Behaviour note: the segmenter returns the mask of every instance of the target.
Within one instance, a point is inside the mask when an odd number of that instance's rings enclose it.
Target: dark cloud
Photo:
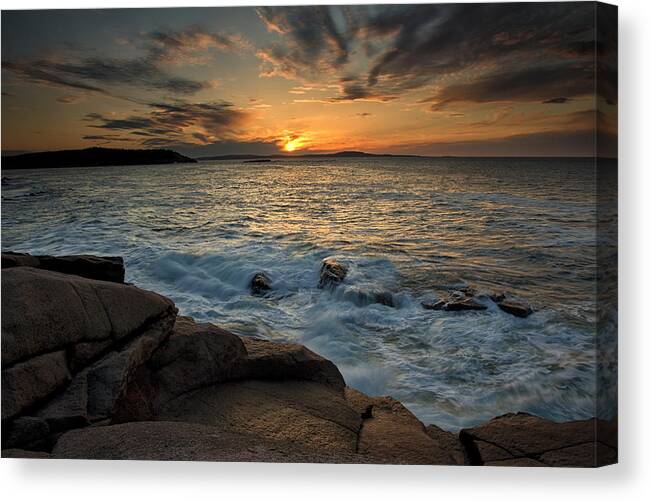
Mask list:
[[[47,68],[47,62],[44,63],[39,61],[28,63],[18,63],[10,61],[2,61],[2,68],[9,71],[23,79],[31,82],[48,85],[52,85],[102,93],[107,93],[104,89],[56,73]]]
[[[544,104],[564,104],[571,101],[572,99],[565,97],[556,97],[558,98],[554,98],[548,99],[542,102]]]
[[[147,104],[148,110],[144,113],[136,114],[123,118],[115,118],[96,113],[86,115],[85,120],[91,128],[125,132],[139,137],[143,145],[157,145],[173,143],[186,143],[191,141],[197,143],[208,143],[233,136],[242,128],[249,116],[247,111],[235,107],[230,103],[225,102],[191,103],[180,101],[168,102],[152,102]]]
[[[593,26],[594,6],[588,3],[488,4],[462,4],[397,6],[382,11],[368,20],[367,36],[395,33],[394,40],[370,69],[368,80],[370,85],[375,85],[384,78],[400,86],[421,85],[462,70],[479,66],[488,67],[494,63],[507,72],[517,67],[530,67],[549,60],[555,60],[568,48],[594,39]]]
[[[208,32],[197,26],[191,26],[181,31],[156,31],[149,33],[145,38],[149,40],[146,48],[149,60],[168,62],[189,61],[196,61],[199,54],[199,61],[202,54],[211,49],[226,52],[233,52],[250,47],[250,43],[240,35]]]
[[[593,62],[595,44],[594,21],[594,3],[512,3],[357,6],[336,8],[339,15],[333,15],[333,8],[321,7],[265,8],[258,11],[269,30],[280,34],[283,40],[257,53],[265,63],[263,73],[299,80],[329,77],[341,83],[339,96],[331,101],[351,101],[370,98],[381,101],[389,101],[416,89],[436,87],[441,100],[482,102],[501,101],[509,94],[511,100],[537,102],[582,94],[591,84],[591,75],[586,75],[586,68]],[[353,67],[357,76],[354,82],[343,82]],[[360,68],[359,48],[367,58],[364,68]],[[537,73],[542,76],[540,81],[530,80]],[[568,93],[557,92],[569,87]]]
[[[3,68],[10,71],[22,79],[38,83],[78,89],[108,94],[107,86],[124,85],[144,88],[175,94],[190,95],[212,86],[210,82],[200,81],[172,75],[165,69],[165,65],[182,61],[186,63],[197,61],[193,57],[210,49],[230,51],[246,46],[247,42],[237,35],[225,35],[206,32],[197,27],[191,27],[181,31],[158,31],[147,34],[138,40],[143,56],[130,58],[96,57],[55,59],[24,62],[7,61],[3,63]]]
[[[64,104],[76,104],[84,100],[85,96],[83,95],[76,94],[74,95],[66,95],[60,96],[55,100],[58,102]]]
[[[569,62],[545,66],[533,66],[510,71],[499,71],[477,79],[469,83],[457,84],[452,84],[442,88],[438,93],[427,101],[432,103],[432,109],[437,110],[456,102],[486,103],[491,102],[536,102],[557,100],[559,95],[567,97],[560,98],[566,100],[570,97],[577,97],[589,95],[594,92],[594,68],[592,64],[577,64]]]
[[[131,139],[118,136],[110,135],[86,135],[81,138],[85,140],[97,142],[129,142]]]
[[[331,7],[323,6],[312,6],[308,7],[261,7],[256,10],[269,31],[283,35],[283,41],[259,50],[258,55],[263,62],[263,76],[281,76],[299,80],[317,78],[325,72],[330,73],[348,62],[349,54],[348,37],[335,21]]]

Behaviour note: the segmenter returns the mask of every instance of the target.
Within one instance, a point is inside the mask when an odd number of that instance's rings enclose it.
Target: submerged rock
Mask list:
[[[532,314],[533,312],[532,308],[527,304],[523,302],[519,302],[514,300],[509,300],[505,299],[496,303],[500,309],[508,313],[521,318],[525,318]]]
[[[269,277],[263,272],[258,272],[252,277],[250,284],[251,293],[255,295],[262,295],[271,289],[271,281]]]
[[[480,293],[474,286],[468,286],[461,289],[450,292],[446,298],[435,301],[425,301],[420,304],[426,309],[448,311],[481,310],[486,310],[487,306],[479,301],[480,298],[487,300],[487,297],[501,309],[508,313],[518,317],[524,318],[533,313],[532,307],[523,301],[509,298],[505,292]]]
[[[320,271],[319,288],[333,288],[340,284],[344,279],[348,271],[348,267],[333,258],[327,258],[323,260]]]
[[[427,302],[421,302],[422,306],[426,309],[448,311],[476,311],[487,310],[486,306],[480,303],[471,297],[461,296],[456,296],[452,293],[447,299]]]

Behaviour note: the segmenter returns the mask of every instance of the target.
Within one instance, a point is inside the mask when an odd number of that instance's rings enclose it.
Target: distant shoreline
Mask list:
[[[617,160],[616,158],[610,157],[582,156],[466,156],[446,155],[436,156],[405,154],[375,154],[360,152],[337,152],[339,153],[309,154],[273,154],[269,155],[247,154],[235,154],[195,157],[198,162],[213,161],[246,160],[256,160],[275,159],[282,160],[320,158],[326,159],[339,158],[405,158],[428,159],[507,159],[515,160],[516,159],[528,160],[552,159],[591,160]]]
[[[102,167],[138,165],[160,165],[217,161],[243,161],[247,163],[267,163],[273,160],[359,158],[357,159],[376,158],[448,159],[501,160],[551,160],[616,161],[617,158],[584,156],[464,156],[448,155],[434,156],[407,154],[369,153],[358,151],[344,151],[332,153],[313,153],[291,154],[276,153],[271,155],[249,154],[212,155],[192,158],[169,149],[120,149],[94,147],[85,149],[36,152],[2,156],[2,169],[7,170],[85,167]]]
[[[157,165],[179,163],[197,163],[195,159],[182,155],[172,150],[162,149],[140,150],[117,149],[93,147],[79,150],[67,150],[21,154],[19,155],[2,157],[2,170],[11,170],[44,168],[100,167],[130,165]]]

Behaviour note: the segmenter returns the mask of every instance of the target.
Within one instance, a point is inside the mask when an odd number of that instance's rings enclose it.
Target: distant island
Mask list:
[[[164,149],[119,149],[95,147],[84,149],[54,151],[22,154],[2,157],[2,169],[58,168],[133,165],[145,165],[183,163],[196,163],[196,160],[182,155],[172,150]]]
[[[253,154],[237,154],[210,156],[198,157],[198,161],[231,160],[255,160],[264,161],[270,159],[312,158],[354,158],[377,157],[397,157],[424,158],[418,155],[398,154],[374,154],[357,151],[340,151],[342,152],[330,153],[280,154],[263,155]]]

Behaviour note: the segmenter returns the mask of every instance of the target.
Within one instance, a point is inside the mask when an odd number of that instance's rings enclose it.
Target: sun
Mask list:
[[[289,140],[284,144],[283,149],[287,152],[291,152],[295,151],[297,147],[296,140]]]
[[[282,148],[283,151],[290,153],[300,149],[305,146],[305,138],[301,136],[291,135],[285,137],[283,141]]]

